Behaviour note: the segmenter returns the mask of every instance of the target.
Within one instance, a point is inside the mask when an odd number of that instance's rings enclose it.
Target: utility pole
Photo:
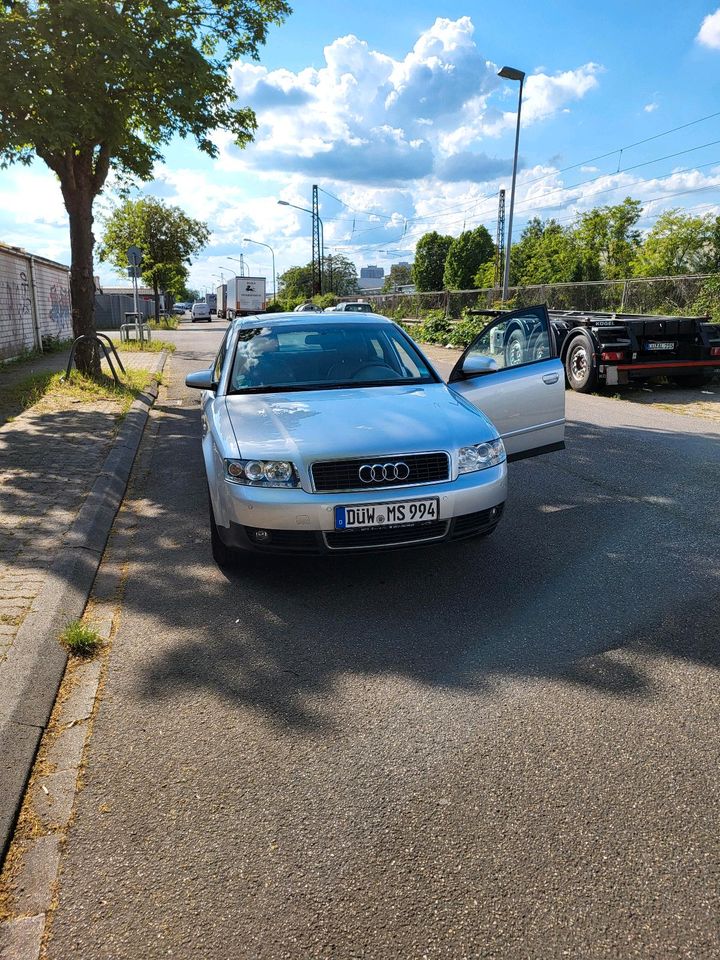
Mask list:
[[[505,250],[505,188],[499,190],[498,214],[497,221],[496,244],[496,256],[494,278],[494,286],[498,288],[502,285],[504,272]]]
[[[318,186],[313,184],[312,203],[312,283],[313,295],[318,294],[322,294],[322,282],[324,253],[321,240],[318,193]]]

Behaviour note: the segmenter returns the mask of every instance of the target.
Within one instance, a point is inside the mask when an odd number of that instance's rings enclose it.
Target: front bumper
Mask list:
[[[264,553],[303,553],[314,554],[392,549],[446,540],[457,540],[490,532],[499,521],[507,494],[507,467],[505,463],[496,467],[463,475],[452,481],[400,488],[396,487],[328,494],[311,494],[299,489],[251,487],[222,481],[223,502],[221,511],[216,511],[218,533],[225,544],[236,549]],[[425,523],[343,530],[335,530],[335,507],[371,504],[383,504],[435,497],[439,500],[439,518]]]

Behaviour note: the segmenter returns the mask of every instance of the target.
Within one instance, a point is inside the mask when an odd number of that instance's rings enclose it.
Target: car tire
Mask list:
[[[597,369],[592,347],[588,339],[584,335],[573,339],[570,344],[565,357],[565,373],[568,384],[575,392],[584,393],[589,393],[595,390],[598,384]]]
[[[505,366],[508,367],[521,365],[526,359],[525,343],[526,339],[522,331],[516,329],[511,334],[505,346]]]
[[[238,557],[238,552],[232,548],[228,547],[221,539],[215,520],[211,499],[208,492],[210,529],[211,543],[211,547],[213,558],[219,567],[224,568],[231,567],[237,565]]]
[[[670,380],[679,387],[686,388],[692,388],[706,386],[712,379],[712,374],[704,371],[699,373],[672,376]]]

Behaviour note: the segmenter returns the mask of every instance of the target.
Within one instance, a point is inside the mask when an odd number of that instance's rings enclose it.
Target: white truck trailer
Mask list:
[[[266,277],[255,277],[237,276],[227,281],[226,318],[231,320],[238,316],[245,316],[263,312],[266,307]]]

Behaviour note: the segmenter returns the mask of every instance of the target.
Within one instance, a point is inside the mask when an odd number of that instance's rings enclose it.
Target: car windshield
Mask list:
[[[228,389],[228,393],[273,392],[295,390],[345,388],[436,382],[437,378],[418,352],[411,340],[399,329],[388,324],[362,323],[315,324],[307,323],[246,329],[239,331]]]

